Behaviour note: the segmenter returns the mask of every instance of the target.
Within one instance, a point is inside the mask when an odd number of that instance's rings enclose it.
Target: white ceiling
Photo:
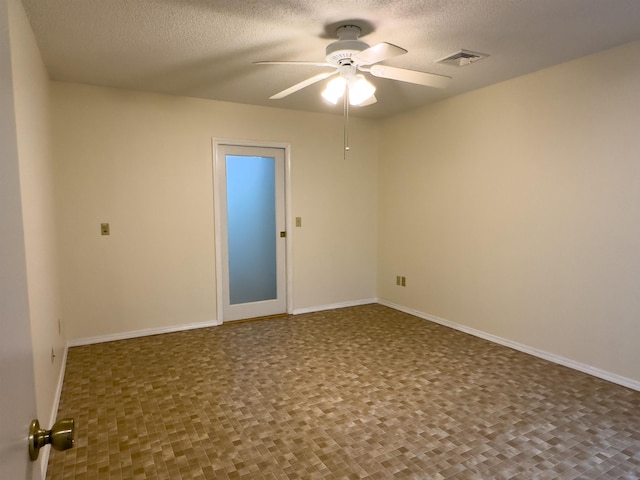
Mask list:
[[[341,114],[343,107],[327,105],[319,95],[325,81],[280,100],[269,100],[269,96],[324,70],[318,67],[258,65],[252,63],[263,60],[302,60],[323,62],[325,46],[332,41],[334,27],[339,21],[356,19],[372,25],[375,31],[361,38],[371,45],[384,41],[406,48],[409,53],[384,62],[388,65],[452,76],[451,86],[441,90],[377,78],[371,80],[377,87],[378,104],[358,109],[353,114],[370,117],[383,117],[625,43],[640,39],[640,0],[213,0],[23,0],[46,65],[53,80],[214,99],[233,102]],[[436,64],[438,60],[461,49],[490,54],[489,58],[465,67]]]

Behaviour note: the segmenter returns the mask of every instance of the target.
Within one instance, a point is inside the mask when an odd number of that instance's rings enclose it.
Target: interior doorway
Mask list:
[[[217,289],[218,318],[223,322],[235,320],[282,314],[290,312],[289,260],[290,240],[288,233],[288,147],[284,145],[261,145],[214,140],[214,190],[215,194]]]

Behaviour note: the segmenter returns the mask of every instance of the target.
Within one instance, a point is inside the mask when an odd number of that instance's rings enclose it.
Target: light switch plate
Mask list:
[[[110,228],[109,223],[101,223],[101,235],[110,235]]]

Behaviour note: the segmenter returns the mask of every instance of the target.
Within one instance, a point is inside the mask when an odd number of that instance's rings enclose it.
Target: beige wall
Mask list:
[[[52,86],[54,147],[56,162],[63,285],[63,315],[69,339],[76,339],[216,320],[212,160],[212,137],[291,143],[292,215],[303,217],[303,226],[293,230],[294,309],[299,309],[374,298],[376,286],[377,125],[371,121],[354,120],[351,124],[352,153],[346,161],[342,157],[342,117],[69,84],[53,82]],[[100,236],[100,226],[104,221],[111,224],[111,236]]]
[[[303,217],[303,228],[293,230],[294,309],[303,309],[375,297],[635,380],[640,380],[637,358],[640,266],[640,201],[640,140],[635,132],[640,120],[639,67],[628,61],[640,54],[640,44],[634,43],[458,97],[381,122],[352,121],[352,154],[343,159],[341,117],[60,83],[49,83],[22,11],[12,21],[12,34],[18,43],[15,70],[21,177],[37,378],[60,369],[48,359],[51,345],[58,350],[65,339],[56,331],[59,316],[69,340],[216,320],[211,138],[216,137],[291,143],[293,215]],[[98,231],[101,222],[110,222],[113,234],[103,238]],[[407,276],[408,287],[396,287],[395,275]],[[49,392],[52,384],[40,382],[39,390]],[[51,124],[45,120],[51,100]]]
[[[640,43],[634,43],[463,95],[384,122],[382,130],[379,205],[379,298],[628,378],[639,381],[640,307],[640,124],[640,64],[629,60],[640,56]],[[395,287],[395,275],[406,275],[408,287]]]
[[[61,313],[56,242],[56,209],[54,200],[53,167],[50,142],[49,95],[49,80],[37,46],[21,3],[13,0],[9,3],[13,74],[23,219],[25,242],[30,318],[31,324],[38,417],[46,426],[55,415],[56,393],[61,373],[66,340],[58,328],[58,318]],[[55,353],[55,360],[51,357],[52,348]]]

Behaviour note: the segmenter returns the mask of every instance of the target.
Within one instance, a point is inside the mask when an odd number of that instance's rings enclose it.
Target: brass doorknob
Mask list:
[[[39,422],[37,419],[32,421],[30,426],[28,439],[29,443],[29,450],[30,460],[35,461],[38,457],[40,448],[48,444],[57,450],[62,451],[72,448],[74,444],[74,420],[71,418],[65,418],[57,421],[50,430],[40,429]]]

